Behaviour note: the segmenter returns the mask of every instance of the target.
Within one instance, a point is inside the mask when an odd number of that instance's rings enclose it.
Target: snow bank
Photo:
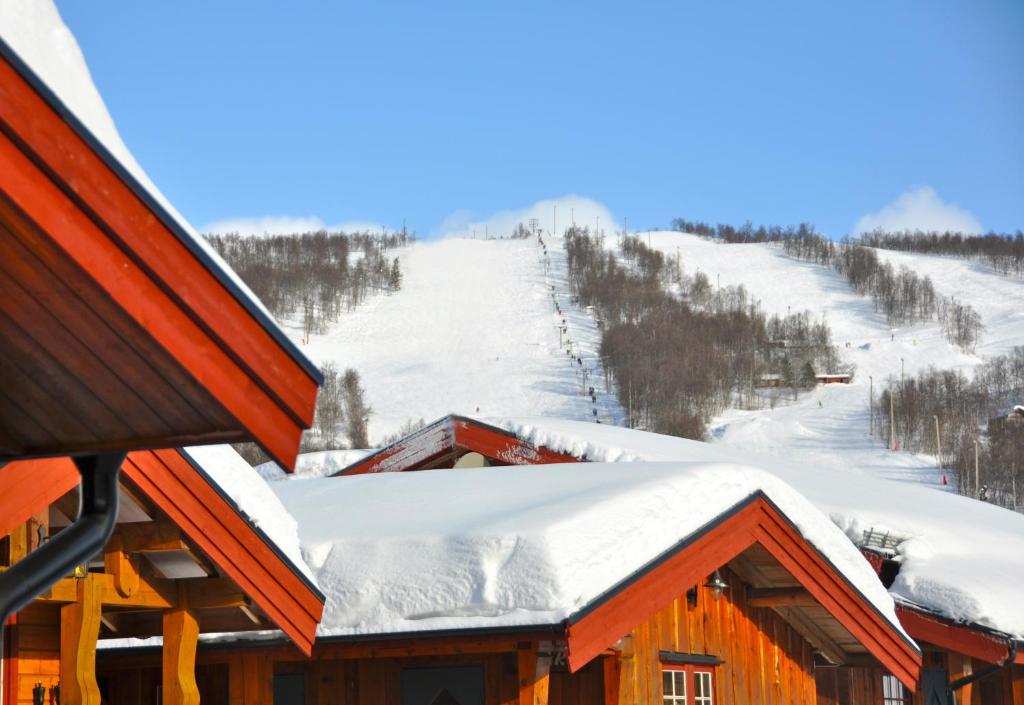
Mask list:
[[[285,472],[280,466],[273,462],[264,463],[255,467],[256,472],[267,482],[276,482],[286,480],[326,477],[374,453],[376,449],[342,449],[336,450],[303,453],[298,456],[294,472],[290,474]]]
[[[589,464],[504,467],[465,473],[442,470],[275,483],[274,489],[288,510],[299,519],[303,554],[328,596],[319,634],[323,636],[402,633],[428,630],[557,624],[714,518],[759,490],[766,492],[814,546],[827,556],[898,630],[893,601],[866,562],[838,528],[793,489],[769,473],[738,463],[679,463]]]
[[[879,479],[867,471],[832,472],[747,453],[728,447],[623,428],[564,420],[538,418],[489,420],[533,443],[598,462],[660,461],[744,462],[768,469],[824,511],[853,542],[860,542],[866,530],[907,537],[897,548],[896,559],[902,563],[899,575],[889,592],[897,599],[935,612],[954,620],[976,624],[1024,638],[1024,601],[1020,601],[1020,586],[1024,584],[1024,515],[961,496],[910,483]]]
[[[316,585],[316,579],[303,559],[299,540],[298,525],[275,494],[254,469],[229,445],[187,447],[183,450],[236,505],[238,509],[252,524],[260,529],[301,573]]]
[[[242,297],[265,314],[268,325],[274,325],[272,316],[255,295],[208,243],[176,210],[150,179],[124,143],[92,79],[81,51],[73,35],[63,22],[52,0],[0,0],[0,36],[111,155],[166,212],[195,246],[214,262],[224,276],[228,277]],[[301,351],[294,349],[292,355],[302,355]]]

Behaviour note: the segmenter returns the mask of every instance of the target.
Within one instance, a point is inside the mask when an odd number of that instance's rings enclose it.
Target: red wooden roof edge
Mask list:
[[[382,472],[399,472],[419,469],[457,448],[500,460],[510,465],[541,464],[579,462],[576,457],[531,444],[509,431],[468,417],[453,414],[441,418],[356,462],[336,472],[332,476],[352,475]]]
[[[1004,664],[1011,654],[1012,643],[1016,642],[1017,646],[1014,660],[1015,664],[1024,665],[1024,642],[1015,639],[1010,635],[973,624],[958,623],[915,606],[904,604],[897,604],[897,615],[909,634],[915,639],[989,663]]]
[[[793,524],[763,492],[758,491],[736,505],[569,618],[568,623],[569,669],[577,670],[678,595],[682,586],[700,584],[708,575],[755,543],[761,544],[836,619],[861,642],[876,659],[910,689],[915,689],[921,665],[921,651],[904,635],[822,554],[802,536]]]
[[[137,321],[195,378],[206,385],[227,410],[284,468],[292,468],[302,428],[310,427],[320,373],[273,322],[132,175],[109,152],[7,45],[0,40],[0,161],[6,195],[96,281],[131,316]],[[219,348],[216,355],[199,341],[208,340]]]
[[[326,599],[320,591],[237,506],[197,463],[178,450],[129,452],[121,476],[170,517],[188,539],[207,555],[306,655],[310,655]],[[5,534],[78,484],[78,474],[69,458],[11,461],[0,475],[0,536]],[[42,491],[40,473],[49,483]]]

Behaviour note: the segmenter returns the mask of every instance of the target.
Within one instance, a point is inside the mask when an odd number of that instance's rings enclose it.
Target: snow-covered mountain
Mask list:
[[[613,395],[605,394],[598,355],[600,332],[592,315],[571,303],[561,242],[548,237],[546,250],[537,240],[480,240],[452,238],[423,242],[398,250],[404,276],[402,291],[377,297],[347,315],[325,335],[313,337],[305,348],[314,360],[358,369],[374,412],[370,421],[370,442],[378,442],[412,420],[430,420],[452,412],[484,417],[543,416],[621,424],[625,414]],[[686,274],[701,270],[718,286],[743,284],[768,314],[807,310],[826,319],[845,360],[857,366],[853,384],[822,386],[774,409],[728,411],[710,425],[713,441],[827,470],[862,473],[941,486],[939,469],[931,457],[891,452],[869,434],[868,397],[872,377],[876,396],[887,379],[900,377],[901,363],[908,377],[930,366],[971,370],[985,358],[1024,344],[1024,283],[966,260],[880,251],[880,257],[930,276],[938,292],[970,304],[981,314],[986,330],[976,354],[966,354],[945,340],[937,322],[892,329],[868,298],[856,295],[842,278],[827,268],[788,258],[779,247],[767,244],[725,244],[666,230],[635,235],[673,258],[678,257]],[[597,403],[585,392],[595,386]],[[559,335],[563,317],[568,332]],[[565,351],[571,339],[572,356]]]

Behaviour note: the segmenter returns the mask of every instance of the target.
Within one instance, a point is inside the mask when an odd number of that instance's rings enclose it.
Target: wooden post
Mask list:
[[[518,651],[519,705],[548,705],[550,667],[552,659],[551,654],[539,654],[533,649]]]
[[[105,572],[113,575],[114,587],[122,597],[131,597],[139,589],[140,577],[134,564],[129,556],[123,549],[123,537],[115,533],[110,539],[104,550],[104,566]]]
[[[174,608],[165,612],[163,616],[162,683],[163,701],[163,705],[199,705],[200,700],[198,688],[195,677],[195,665],[199,631],[196,615],[188,607],[184,589],[180,589],[178,605]]]
[[[620,697],[621,664],[617,655],[603,657],[603,670],[604,696],[604,705],[619,705]]]
[[[949,652],[949,677],[951,682],[970,675],[973,673],[971,658],[955,652]],[[972,701],[972,696],[973,684],[969,684],[956,691],[954,696],[957,704],[964,705],[969,705]]]
[[[96,676],[96,648],[101,621],[102,585],[93,574],[77,581],[77,601],[61,607],[60,665],[61,705],[100,705],[101,701]]]

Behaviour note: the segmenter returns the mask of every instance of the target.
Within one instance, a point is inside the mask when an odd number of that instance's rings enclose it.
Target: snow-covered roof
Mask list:
[[[1,0],[0,5],[0,51],[6,57],[12,52],[25,66],[16,66],[20,71],[34,74],[30,79],[71,126],[148,206],[155,214],[256,318],[283,348],[317,380],[320,376],[318,369],[275,323],[272,316],[251,290],[208,243],[171,204],[150,179],[124,143],[92,79],[83,55],[73,35],[63,22],[52,0]]]
[[[953,620],[982,626],[1024,639],[1024,601],[1020,600],[1020,586],[1024,584],[1024,515],[969,498],[911,483],[886,480],[852,469],[846,473],[824,472],[817,468],[795,466],[770,457],[743,453],[723,446],[606,425],[556,419],[536,418],[490,421],[513,432],[529,442],[597,462],[618,462],[683,460],[703,462],[744,462],[766,469],[789,484],[823,511],[856,544],[870,530],[909,537],[895,549],[901,570],[889,591],[896,600],[923,608]]]
[[[318,635],[377,635],[442,630],[553,625],[569,618],[677,544],[752,495],[762,491],[900,634],[893,602],[866,561],[833,523],[797,492],[770,473],[739,463],[638,463],[627,468],[613,464],[571,464],[491,468],[460,472],[444,470],[373,474],[275,483],[272,487],[290,513],[298,519],[303,553],[328,598]]]
[[[298,573],[316,586],[316,578],[302,557],[297,522],[262,478],[230,445],[188,447],[182,451],[235,505],[240,513],[247,518],[251,525],[257,528]]]

